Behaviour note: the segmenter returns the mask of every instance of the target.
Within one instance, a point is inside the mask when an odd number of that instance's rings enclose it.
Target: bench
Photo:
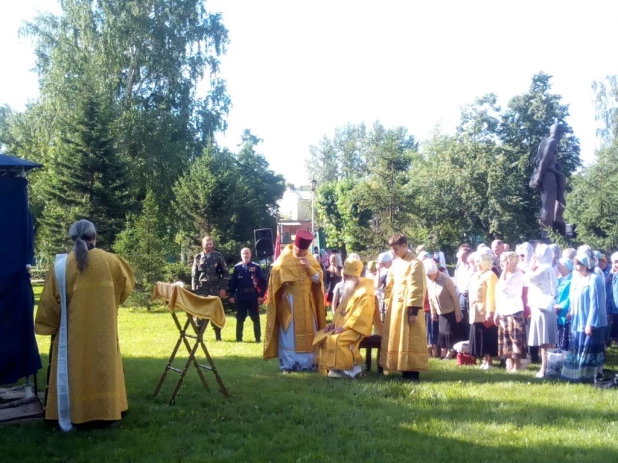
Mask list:
[[[377,370],[379,374],[383,370],[379,365],[379,361],[381,346],[382,337],[376,334],[364,338],[361,342],[359,348],[361,349],[365,349],[365,371],[371,371],[372,359],[372,350],[377,348],[377,361],[378,365]]]

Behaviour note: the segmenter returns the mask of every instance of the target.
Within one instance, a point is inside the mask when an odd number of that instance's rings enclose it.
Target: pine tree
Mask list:
[[[131,199],[126,166],[115,150],[111,127],[112,118],[105,99],[92,92],[84,92],[77,96],[74,109],[62,122],[62,129],[49,167],[49,182],[43,190],[47,200],[41,221],[40,240],[40,247],[44,254],[51,255],[62,250],[69,225],[78,218],[85,218],[92,221],[97,229],[97,246],[106,249],[110,249],[117,235],[122,229],[126,214],[130,208]]]
[[[122,232],[118,234],[113,249],[130,264],[134,272],[139,302],[147,303],[150,292],[153,284],[162,279],[165,271],[167,243],[166,236],[160,221],[160,212],[153,193],[149,191],[143,203],[143,208],[139,216],[130,215]]]

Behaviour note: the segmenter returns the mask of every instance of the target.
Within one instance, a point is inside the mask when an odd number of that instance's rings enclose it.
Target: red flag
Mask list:
[[[274,254],[274,260],[276,260],[280,254],[281,252],[280,233],[279,227],[278,226],[277,231],[276,240]]]

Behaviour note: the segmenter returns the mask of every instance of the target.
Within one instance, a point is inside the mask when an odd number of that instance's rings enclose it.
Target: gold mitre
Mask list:
[[[354,258],[349,258],[345,260],[343,270],[343,275],[359,278],[363,269],[363,264],[361,260]]]

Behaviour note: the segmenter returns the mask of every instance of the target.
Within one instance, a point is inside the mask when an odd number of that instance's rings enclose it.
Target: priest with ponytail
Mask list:
[[[66,431],[72,429],[72,424],[95,423],[101,424],[112,423],[119,420],[128,407],[123,368],[119,346],[117,322],[118,308],[134,289],[134,278],[132,270],[123,259],[115,255],[96,248],[96,229],[90,221],[80,219],[69,228],[69,235],[74,244],[70,254],[58,254],[54,265],[48,272],[36,315],[35,329],[37,334],[53,336],[52,362],[45,416],[49,420],[58,420],[61,428]]]

